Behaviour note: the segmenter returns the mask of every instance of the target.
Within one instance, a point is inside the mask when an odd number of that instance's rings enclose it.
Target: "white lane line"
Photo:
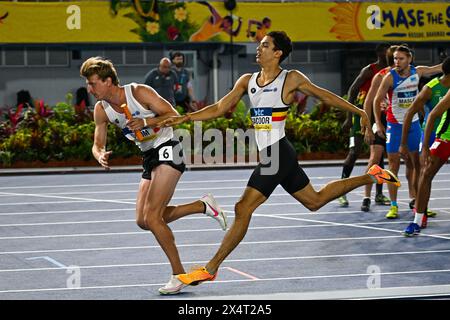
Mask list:
[[[81,191],[63,192],[41,193],[35,193],[34,195],[50,196],[55,195],[82,195],[86,194],[90,195],[95,194],[119,194],[130,193],[135,194],[139,190],[132,190],[128,189],[126,190],[113,190],[91,191]],[[194,191],[196,190],[200,191],[223,190],[242,190],[245,188],[245,184],[241,186],[233,187],[213,187],[191,188],[178,188],[175,190],[175,194],[178,192]],[[12,193],[4,192],[0,192],[0,197],[6,197],[23,196],[23,194]],[[450,188],[433,188],[432,192],[439,191],[449,191]],[[364,191],[355,190],[350,193],[362,195],[364,194]],[[397,193],[405,193],[410,191],[401,189]],[[288,195],[290,194],[284,193],[282,195]]]
[[[131,183],[122,183],[90,184],[80,184],[66,185],[68,184],[62,185],[49,185],[29,186],[31,185],[24,186],[0,187],[0,190],[19,189],[31,189],[54,188],[75,188],[96,187],[100,187],[123,186],[139,186],[139,182],[135,182]],[[182,180],[177,183],[182,184],[197,183],[201,184],[212,183],[217,183],[240,182],[247,182],[249,179],[232,179],[228,180],[206,180],[184,181]]]
[[[52,258],[48,256],[41,256],[37,257],[34,257],[26,258],[26,260],[33,260],[42,259],[46,260],[55,265],[59,267],[60,268],[67,268],[67,266]]]
[[[34,194],[23,194],[0,192],[0,194],[18,195],[22,196],[50,198],[64,199],[68,199],[73,201],[59,201],[37,202],[26,202],[4,203],[0,203],[0,206],[11,206],[26,205],[49,204],[75,203],[86,202],[101,202],[123,204],[135,204],[135,198],[118,199],[114,200],[102,199],[97,199],[76,197],[54,196],[50,195]],[[173,200],[194,200],[199,199],[199,196],[176,196],[171,199]],[[241,196],[240,194],[236,195],[215,195],[214,197],[218,199],[223,199],[230,198],[238,200]],[[291,197],[291,195],[287,193],[282,193],[280,194],[272,194],[270,198],[279,197]],[[444,200],[449,200],[450,197],[434,197],[429,200],[431,201]],[[301,204],[298,202],[290,202],[288,203],[273,203],[269,205],[286,204]],[[406,198],[399,198],[398,202],[402,201],[406,201],[409,203],[410,199]],[[220,205],[223,206],[234,207],[234,203],[233,205]]]
[[[368,229],[372,230],[383,231],[399,233],[399,231],[385,228],[373,227],[368,226],[364,225],[360,225],[344,223],[331,222],[327,221],[323,221],[311,219],[297,218],[288,217],[275,215],[265,215],[266,217],[270,217],[282,219],[301,221],[316,223],[320,223],[329,224],[340,226],[345,226],[359,228]],[[439,235],[428,234],[421,232],[419,236],[423,236],[441,239],[450,240],[450,237],[438,236]]]
[[[66,199],[79,201],[92,202],[105,202],[109,203],[130,204],[135,204],[135,202],[128,202],[117,200],[99,199],[95,199],[76,197],[59,196],[53,195],[31,194],[2,192],[0,192],[0,194],[15,195],[20,195],[23,197],[38,197],[47,198]],[[48,203],[52,204],[53,203],[58,203],[56,200],[55,202],[51,201],[53,202],[39,202],[39,204]],[[11,203],[2,203],[1,205],[12,205]],[[37,204],[38,202],[33,203],[33,202],[25,204]],[[13,205],[20,205],[21,203],[17,203]],[[59,203],[63,203],[64,202],[59,202]]]
[[[243,276],[252,280],[260,280],[260,279],[252,275],[236,269],[235,268],[227,267],[223,267],[223,269],[225,269],[235,273]]]
[[[348,254],[321,255],[309,256],[276,257],[253,258],[239,259],[227,259],[224,263],[250,263],[254,262],[279,261],[302,260],[327,259],[353,258],[368,257],[398,256],[409,255],[432,254],[445,254],[450,253],[450,250],[422,250],[424,251],[394,252],[378,252],[370,253]],[[167,266],[171,264],[168,262],[153,262],[151,263],[123,264],[103,265],[76,265],[81,269],[113,268],[143,267],[154,266]],[[49,267],[45,268],[32,268],[10,269],[6,269],[0,270],[0,272],[17,272],[40,271],[45,271],[60,270],[60,268],[52,268]],[[209,261],[189,261],[183,262],[187,265],[193,265],[204,264]]]
[[[207,296],[191,297],[188,299],[200,300],[239,300],[243,301],[252,300],[357,300],[376,299],[425,298],[450,296],[450,285],[428,285],[425,286],[391,287],[364,289],[337,290],[321,291],[291,292],[277,293],[279,292],[260,294],[242,294],[230,296],[225,295],[219,296]],[[187,299],[180,297],[180,300]]]
[[[108,183],[96,184],[94,183],[90,184],[72,184],[50,185],[37,185],[15,186],[6,186],[0,187],[0,190],[21,189],[31,189],[54,188],[70,188],[99,187],[122,186],[138,186],[140,182],[136,182],[128,183]],[[214,179],[212,180],[180,180],[177,184],[189,184],[193,183],[197,184],[216,183],[243,182],[248,182],[248,179],[230,179],[226,180],[222,179]],[[310,175],[308,179],[322,179],[339,180],[339,177],[335,176],[314,176]],[[439,172],[436,177],[450,175],[450,172]],[[450,180],[433,180],[433,182],[449,182]],[[404,173],[398,175],[398,177],[405,177]],[[249,173],[251,170],[249,168]],[[250,177],[250,173],[248,176]],[[136,174],[139,175],[139,173]]]
[[[86,233],[64,234],[46,235],[24,236],[10,236],[0,237],[0,240],[21,240],[44,239],[69,238],[76,237],[98,237],[139,235],[146,236],[150,233],[146,231],[131,231],[129,232],[117,232],[95,233]],[[320,223],[322,224],[293,225],[272,226],[252,227],[247,228],[249,231],[258,230],[276,230],[304,228],[318,228],[343,227],[340,225],[333,225]],[[173,233],[189,233],[212,232],[216,232],[222,229],[216,228],[207,228],[205,229],[192,229],[172,230]],[[388,221],[386,222],[366,222],[354,223],[354,225],[373,225],[400,224],[405,225],[409,222],[401,221]],[[433,219],[433,223],[446,222],[450,222],[450,219]],[[441,233],[435,235],[446,236],[450,236],[450,233]],[[199,217],[202,219],[209,219],[205,217]],[[286,214],[283,216],[287,216],[291,214]]]
[[[112,223],[131,222],[135,222],[135,219],[122,219],[118,220],[104,220],[82,221],[78,221],[56,222],[37,223],[9,224],[4,224],[0,225],[0,227],[14,227],[33,226],[41,226],[60,225],[64,225],[83,224],[87,224],[108,223]]]
[[[19,216],[24,215],[33,215],[54,214],[64,214],[85,213],[92,213],[97,212],[106,213],[120,211],[118,212],[127,211],[133,211],[137,210],[135,208],[125,209],[109,208],[111,209],[93,209],[73,210],[51,211],[38,211],[22,212],[24,211],[18,212],[10,212],[0,213],[0,216],[4,216],[15,215]]]
[[[108,247],[82,248],[47,249],[18,251],[8,251],[0,252],[0,255],[19,254],[51,253],[60,252],[68,253],[69,252],[82,252],[103,251],[126,250],[156,249],[160,249],[160,245],[154,245],[150,246],[147,245],[143,246],[130,246]],[[346,241],[369,240],[393,239],[396,238],[405,238],[401,235],[393,235],[391,236],[378,236],[356,237],[328,238],[304,239],[279,240],[255,241],[240,242],[240,245],[278,244],[287,244],[313,242],[323,242]],[[187,247],[193,248],[202,247],[213,247],[218,246],[222,243],[208,243],[186,244],[177,244],[178,248]],[[440,238],[440,236],[434,235],[427,235],[423,234],[419,236],[426,236]],[[399,231],[395,232],[399,234]]]
[[[41,226],[54,225],[90,224],[103,223],[112,223],[135,222],[135,219],[113,219],[109,220],[91,220],[71,221],[27,223],[5,224],[0,224],[0,226],[5,228],[10,227]],[[361,211],[325,211],[323,212],[302,212],[284,213],[276,214],[276,216],[292,216],[303,215],[308,216],[346,214],[362,214]],[[356,225],[373,224],[394,224],[398,223],[403,224],[409,223],[411,221],[394,221],[386,220],[388,221],[376,222],[369,222],[355,223]],[[197,219],[205,220],[209,218],[199,213],[194,216],[183,217],[182,220],[199,220]],[[273,215],[265,213],[255,213],[252,217],[258,217],[265,218],[263,217],[273,218]],[[224,210],[230,219],[234,217],[234,211]],[[385,210],[375,210],[370,212],[373,214],[378,213],[385,213]],[[449,221],[446,219],[440,219],[432,218],[432,221]],[[434,208],[434,210],[441,210],[446,208]],[[107,209],[104,211],[108,212],[111,209]],[[225,205],[221,205],[221,207],[225,207]],[[123,209],[125,211],[131,209]],[[118,211],[123,210],[118,208]],[[412,213],[410,218],[413,218]]]
[[[139,190],[126,189],[128,190],[117,190],[89,191],[81,191],[63,192],[41,193],[34,193],[37,195],[78,195],[89,194],[87,195],[96,194],[118,194],[131,193],[135,194]],[[198,190],[200,191],[221,190],[227,190],[244,189],[245,185],[237,187],[213,187],[191,188],[177,188],[174,192],[182,192]],[[22,194],[9,194],[6,192],[1,192],[0,196],[19,196]]]
[[[256,281],[260,282],[273,281],[287,281],[298,280],[321,279],[332,279],[352,277],[367,277],[373,274],[361,273],[355,274],[345,274],[325,275],[309,276],[287,277],[283,277],[267,278],[255,280],[251,279],[227,280],[216,280],[212,282],[206,282],[205,284],[211,285],[225,283],[231,283],[252,282]],[[24,289],[19,289],[1,290],[0,293],[12,293],[35,292],[62,291],[74,290],[78,291],[81,290],[104,289],[122,288],[139,287],[148,287],[164,285],[164,283],[148,283],[146,284],[128,284],[118,285],[96,286],[91,286],[72,288],[63,287],[57,288],[46,288]],[[450,272],[449,268],[439,270],[423,270],[411,271],[389,272],[378,273],[380,276],[393,275],[429,274],[442,273]]]
[[[18,212],[8,212],[0,213],[0,216],[18,215],[33,215],[56,214],[90,213],[98,212],[103,213],[132,211],[136,211],[134,207],[130,208],[126,208],[120,209],[115,208],[99,209],[68,210],[56,211],[31,211],[27,212],[22,211]],[[305,212],[301,212],[289,213],[288,214],[322,215],[341,214],[367,214],[359,210],[343,210],[339,207],[339,211],[325,211],[321,210],[313,213],[309,211]],[[297,205],[303,207],[300,203],[296,201],[297,202],[289,202],[265,203],[260,206],[276,206]],[[376,206],[384,209],[372,210],[368,213],[370,214],[375,213],[385,213],[389,207],[387,206]],[[448,207],[437,207],[432,210],[439,210],[439,213],[450,213],[448,210]],[[219,205],[222,207],[234,207],[234,203],[230,205]],[[234,211],[228,210],[223,210],[227,213],[234,214]],[[402,209],[399,211],[410,211],[408,206],[408,209]],[[193,217],[185,217],[182,219],[189,219]],[[330,207],[334,205],[334,203],[330,203]],[[359,202],[357,201],[349,201],[352,202]]]

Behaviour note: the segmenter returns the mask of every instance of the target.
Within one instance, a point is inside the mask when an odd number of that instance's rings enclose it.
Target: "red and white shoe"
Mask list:
[[[206,211],[205,209],[205,214],[210,217],[218,221],[221,227],[224,231],[227,229],[227,218],[225,214],[221,208],[218,205],[212,194],[207,194],[200,199],[205,205]]]

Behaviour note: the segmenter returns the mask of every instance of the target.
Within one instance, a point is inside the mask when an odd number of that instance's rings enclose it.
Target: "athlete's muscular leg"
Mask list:
[[[356,161],[361,153],[363,141],[363,137],[361,135],[357,134],[354,137],[354,146],[350,148],[349,152],[344,162],[341,178],[347,178],[350,176],[353,169]]]
[[[421,170],[419,179],[417,195],[415,203],[416,208],[418,213],[425,213],[429,200],[431,191],[432,181],[435,175],[446,162],[440,158],[433,155],[431,155],[431,161],[424,167]]]
[[[375,145],[375,144],[370,146],[370,156],[367,169],[368,170],[372,165],[380,163],[384,151],[384,147],[381,145]],[[370,197],[371,196],[372,184],[367,184],[365,187],[365,197]]]
[[[220,247],[213,258],[207,263],[206,268],[210,274],[216,273],[220,265],[223,261],[234,249],[241,241],[244,237],[248,229],[248,228],[252,214],[261,204],[265,202],[267,198],[259,191],[251,187],[246,187],[244,193],[239,201],[235,204],[235,218],[233,223],[224,238]]]
[[[163,214],[163,218],[166,223],[169,223],[187,215],[198,213],[203,213],[205,208],[203,202],[198,200],[188,204],[184,204],[176,206],[167,206]],[[141,179],[139,190],[136,202],[136,222],[139,227],[144,230],[149,230],[146,224],[144,216],[144,204],[146,200],[146,195],[151,184],[152,180]]]
[[[362,186],[366,184],[373,183],[371,176],[367,174],[363,175],[349,178],[330,182],[321,189],[319,191],[315,191],[313,187],[310,183],[302,189],[292,194],[292,196],[305,206],[307,208],[312,211],[316,211],[317,210],[332,200],[337,198],[342,195],[347,193],[356,188]]]
[[[205,207],[204,209],[204,204],[202,201],[198,200],[196,201],[188,204],[184,204],[175,206],[168,206],[165,210],[163,216],[164,222],[168,223],[172,222],[180,218],[191,214],[200,213],[204,213]]]
[[[413,151],[415,152],[409,152],[409,159],[411,160],[406,162],[407,168],[408,170],[408,166],[412,166],[409,170],[407,178],[408,178],[408,182],[410,198],[413,199],[417,198],[418,182],[419,182],[420,166],[419,155],[418,151]]]
[[[174,192],[177,183],[181,175],[181,172],[167,165],[162,164],[152,170],[152,182],[149,187],[145,196],[146,200],[143,207],[144,219],[147,227],[154,235],[156,239],[167,256],[172,267],[173,274],[185,273],[179,257],[178,251],[175,244],[175,240],[172,232],[165,221],[163,217],[164,212]]]
[[[382,194],[383,188],[383,184],[376,184],[376,195]],[[383,169],[385,168],[384,163],[384,156],[382,151],[381,154],[381,158],[379,162],[377,164]]]
[[[389,169],[389,170],[397,176],[398,174],[400,163],[400,156],[398,152],[396,153],[388,153]],[[397,201],[397,193],[398,187],[392,184],[388,184],[388,188],[391,201]]]
[[[142,178],[140,182],[136,203],[136,223],[140,228],[144,230],[148,230],[148,228],[145,221],[144,214],[144,205],[146,200],[146,196],[152,182],[151,180],[146,179]]]

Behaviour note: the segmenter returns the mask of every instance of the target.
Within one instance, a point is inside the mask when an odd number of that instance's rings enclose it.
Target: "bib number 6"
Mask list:
[[[173,161],[173,153],[172,146],[165,146],[159,150],[159,161]]]

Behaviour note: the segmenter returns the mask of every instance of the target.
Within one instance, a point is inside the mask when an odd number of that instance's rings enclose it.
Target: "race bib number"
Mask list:
[[[398,107],[404,109],[409,108],[413,102],[417,94],[417,91],[410,91],[408,92],[399,92],[398,95]]]
[[[391,133],[389,132],[390,133],[386,133],[386,143],[390,143],[390,141]]]
[[[430,148],[431,149],[437,149],[439,146],[441,142],[442,141],[435,141]]]
[[[173,161],[173,151],[172,146],[166,146],[159,149],[159,161]]]
[[[251,115],[251,119],[255,129],[258,130],[271,130],[272,128],[272,108],[252,108],[251,110],[250,108]]]

